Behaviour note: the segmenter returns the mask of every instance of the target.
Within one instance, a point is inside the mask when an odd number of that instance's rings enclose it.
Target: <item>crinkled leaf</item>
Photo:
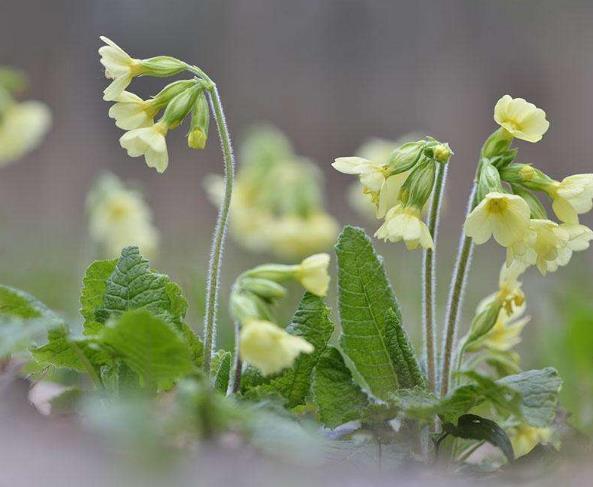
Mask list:
[[[143,309],[150,311],[153,315],[178,327],[182,326],[183,319],[187,310],[187,302],[182,295],[180,288],[165,275],[154,272],[150,269],[148,261],[141,256],[138,247],[128,247],[124,249],[113,271],[106,280],[102,303],[95,311],[95,317],[98,322],[105,323],[109,317],[117,317],[128,310]],[[90,314],[92,310],[84,311]]]
[[[521,414],[527,423],[535,427],[545,427],[550,425],[554,419],[556,413],[558,402],[558,396],[563,383],[555,368],[548,367],[540,370],[533,370],[527,371],[514,375],[508,376],[497,381],[497,383],[505,386],[515,391],[522,397],[519,406]]]
[[[365,393],[352,381],[352,375],[339,351],[333,347],[329,347],[322,356],[313,373],[313,400],[318,409],[320,421],[329,428],[333,428],[350,421],[360,419],[362,412],[369,405],[369,401]]]
[[[102,325],[97,322],[96,311],[101,308],[106,290],[107,281],[115,269],[118,259],[102,260],[93,262],[87,269],[83,278],[83,282],[80,299],[81,307],[80,311],[85,321],[84,325],[85,333],[92,334],[96,333]]]
[[[412,372],[409,368],[416,369],[407,359],[412,348],[404,344],[405,352],[401,347],[400,340],[405,340],[404,334],[399,333],[401,320],[399,307],[385,273],[381,258],[376,255],[369,237],[360,229],[346,226],[340,236],[336,248],[339,268],[338,279],[339,305],[342,330],[341,344],[344,351],[368,386],[371,392],[380,399],[387,399],[391,393],[401,386],[400,382],[411,384],[416,371]]]
[[[152,389],[166,389],[172,386],[175,381],[192,371],[191,352],[181,333],[172,325],[160,317],[154,315],[145,309],[128,311],[124,313],[116,320],[110,321],[104,328],[101,335],[101,340],[112,348],[119,357],[134,371],[139,375],[142,384]]]
[[[507,458],[509,462],[514,462],[514,455],[512,445],[504,430],[493,421],[473,414],[466,414],[459,417],[456,427],[453,423],[447,423],[443,424],[443,430],[449,434],[459,438],[482,441],[485,441],[499,448]]]
[[[191,354],[192,361],[196,367],[202,367],[203,357],[203,343],[199,337],[189,325],[184,322],[181,327],[181,331],[189,347]]]
[[[325,351],[334,329],[329,309],[321,298],[311,293],[305,293],[291,322],[285,330],[292,335],[302,337],[314,346],[313,352],[309,354],[301,354],[296,360],[292,367],[269,379],[255,375],[253,370],[248,369],[247,373],[242,381],[242,390],[248,397],[259,398],[269,395],[279,395],[286,399],[288,408],[292,408],[304,403],[311,386],[311,374]]]
[[[228,386],[232,361],[232,355],[229,351],[219,350],[213,357],[211,365],[212,376],[215,389],[223,393],[226,393]]]

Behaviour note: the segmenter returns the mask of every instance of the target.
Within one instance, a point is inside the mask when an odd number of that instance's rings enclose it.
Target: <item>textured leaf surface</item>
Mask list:
[[[129,310],[144,309],[167,322],[180,327],[187,310],[187,301],[183,298],[180,288],[165,275],[154,272],[150,269],[148,261],[141,256],[137,247],[128,247],[122,250],[122,254],[114,269],[106,281],[102,304],[96,309],[95,314],[97,321],[104,323],[109,317],[116,317]],[[100,288],[95,283],[95,289]],[[93,312],[89,309],[85,313]]]
[[[228,386],[232,361],[232,355],[229,351],[219,350],[215,355],[212,360],[211,368],[213,377],[213,381],[215,389],[223,393],[226,393]]]
[[[340,352],[333,347],[329,347],[318,362],[313,374],[313,396],[314,402],[318,409],[320,420],[327,427],[334,428],[350,421],[360,419],[362,411],[370,404],[366,395],[353,381],[351,372],[345,364]]]
[[[314,351],[310,354],[301,354],[294,363],[293,367],[268,380],[262,377],[250,377],[248,372],[244,390],[248,397],[261,397],[267,395],[279,394],[287,400],[287,407],[291,408],[304,403],[311,387],[311,374],[325,351],[334,329],[329,310],[322,298],[309,293],[305,293],[291,322],[286,329],[289,334],[302,337],[314,346]],[[255,387],[252,391],[248,392],[249,387]]]
[[[514,462],[514,455],[512,445],[504,430],[494,421],[472,414],[467,414],[460,417],[456,426],[450,423],[443,424],[443,430],[447,433],[459,438],[483,441],[485,441],[501,449],[509,462]]]
[[[381,259],[376,255],[370,240],[362,230],[347,226],[340,235],[336,247],[339,269],[338,277],[339,305],[342,333],[341,342],[343,350],[352,361],[374,395],[385,400],[400,386],[398,367],[402,367],[401,378],[405,383],[411,381],[412,375],[402,350],[397,346],[401,319],[398,305],[385,273]],[[387,316],[391,316],[389,326]],[[387,315],[391,311],[394,315]]]
[[[180,332],[171,324],[145,310],[133,310],[125,313],[116,321],[110,322],[103,330],[101,337],[103,342],[113,348],[119,357],[133,370],[139,375],[143,385],[155,389],[165,389],[170,387],[174,381],[192,371],[191,353]]]
[[[111,260],[102,260],[93,262],[87,269],[83,278],[83,283],[80,300],[81,304],[81,314],[85,321],[85,329],[88,323],[92,323],[97,321],[96,310],[102,306],[108,279],[115,269],[117,262],[116,258]]]

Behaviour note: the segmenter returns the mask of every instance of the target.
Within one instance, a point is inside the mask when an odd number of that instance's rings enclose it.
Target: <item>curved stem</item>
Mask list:
[[[216,318],[221,265],[229,211],[234,179],[234,159],[230,137],[226,122],[222,105],[217,87],[213,82],[209,92],[209,98],[218,131],[224,161],[225,175],[225,184],[224,197],[218,215],[212,243],[208,274],[208,278],[204,327],[204,349],[203,366],[205,373],[209,375],[212,355],[216,339]]]
[[[457,331],[458,317],[461,309],[464,290],[470,265],[473,248],[473,242],[471,238],[466,236],[462,229],[459,250],[453,274],[448,303],[445,334],[444,339],[442,360],[440,394],[444,397],[448,392],[450,383],[451,367]],[[473,185],[469,198],[466,216],[472,211],[477,202],[477,177]]]
[[[431,203],[431,207],[428,222],[428,228],[433,239],[433,249],[425,249],[423,255],[423,329],[425,353],[427,368],[427,373],[429,385],[429,389],[434,393],[436,387],[435,314],[435,296],[436,252],[439,218],[448,165],[446,164],[438,164],[435,187]]]
[[[229,382],[227,390],[227,396],[234,394],[238,392],[240,388],[241,377],[242,371],[242,362],[240,356],[240,324],[237,319],[234,326],[235,342],[235,346],[234,359],[230,374]]]

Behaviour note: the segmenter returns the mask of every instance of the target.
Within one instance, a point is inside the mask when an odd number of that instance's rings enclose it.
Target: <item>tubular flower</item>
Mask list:
[[[271,322],[263,320],[247,320],[242,327],[240,335],[240,351],[241,359],[259,369],[264,376],[275,374],[292,365],[300,353],[310,353],[315,349],[312,345],[301,337],[293,336]]]
[[[550,428],[538,428],[530,426],[527,424],[522,424],[513,428],[510,432],[510,437],[516,459],[528,453],[540,443],[547,443],[550,439],[552,435]]]
[[[412,206],[406,207],[399,204],[387,211],[384,224],[375,232],[375,237],[392,242],[404,241],[408,249],[415,249],[420,246],[427,249],[433,249],[433,240],[428,228],[421,218],[421,209]]]
[[[138,128],[125,133],[120,139],[120,145],[127,150],[129,157],[145,156],[146,164],[150,167],[155,168],[159,173],[163,173],[166,169],[168,165],[168,154],[166,140],[166,136],[169,127],[163,120],[157,123],[147,127]]]
[[[113,80],[109,86],[104,91],[104,95],[103,99],[106,101],[115,101],[121,95],[131,82],[134,76],[141,74],[142,68],[141,61],[131,57],[115,43],[106,37],[102,36],[99,38],[107,45],[100,47],[99,52],[101,58],[100,62],[105,68],[105,77]]]
[[[539,142],[549,127],[549,123],[546,119],[546,115],[544,111],[522,98],[513,98],[509,95],[505,95],[497,101],[494,111],[494,117],[495,121],[514,137],[529,142]]]
[[[360,182],[363,187],[363,192],[372,202],[376,208],[376,214],[377,218],[383,218],[389,208],[395,205],[398,199],[401,187],[406,178],[406,174],[388,175],[388,168],[386,163],[378,163],[359,157],[342,157],[336,159],[332,166],[340,172],[347,174],[358,175]]]
[[[590,211],[593,207],[593,174],[579,174],[564,178],[561,182],[553,182],[546,190],[547,194],[553,199],[553,208],[554,212],[561,221],[574,224],[578,223],[578,214],[582,214]]]
[[[522,240],[526,235],[529,224],[530,210],[528,205],[520,196],[496,192],[490,192],[485,197],[472,211],[468,216],[464,225],[465,234],[473,239],[475,244],[483,244],[493,236],[498,243],[504,247],[508,247]]]
[[[136,95],[127,91],[123,91],[117,98],[115,104],[109,108],[109,117],[115,119],[115,123],[118,128],[125,130],[131,130],[144,127],[148,127],[154,123],[153,119],[158,110],[154,108],[151,102],[143,99]]]
[[[47,106],[40,102],[34,101],[26,101],[24,102],[11,104],[2,114],[0,118],[0,167],[20,158],[33,149],[38,145],[47,132],[51,123],[51,114]]]
[[[321,253],[310,256],[303,260],[296,272],[296,277],[303,287],[312,293],[318,296],[325,296],[329,287],[330,277],[328,273],[328,269],[330,258],[329,254]]]
[[[496,322],[492,329],[488,332],[480,343],[484,347],[491,350],[505,352],[510,350],[521,342],[521,333],[526,324],[529,322],[529,317],[521,317],[525,310],[524,304],[515,309],[512,313],[508,313],[505,308],[501,308]]]
[[[522,262],[515,260],[509,265],[503,264],[500,272],[499,283],[499,290],[495,295],[502,303],[503,308],[509,316],[514,313],[516,309],[522,306],[525,301],[525,296],[521,288],[522,284],[519,280],[520,275],[524,272],[527,266]]]

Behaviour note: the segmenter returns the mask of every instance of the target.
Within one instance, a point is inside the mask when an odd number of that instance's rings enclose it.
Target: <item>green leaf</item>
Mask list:
[[[362,411],[368,407],[369,401],[365,393],[352,381],[352,375],[339,351],[333,347],[329,347],[319,361],[313,373],[313,400],[318,409],[320,421],[329,428],[334,428],[350,421],[360,419]]]
[[[545,427],[550,425],[553,421],[556,414],[558,403],[558,396],[563,383],[555,368],[549,367],[539,370],[532,370],[523,372],[500,379],[497,383],[505,386],[515,391],[521,396],[520,406],[520,412],[527,423],[535,427]]]
[[[296,312],[286,330],[292,335],[302,337],[314,346],[314,351],[309,354],[301,354],[291,368],[270,379],[253,377],[253,372],[247,372],[247,380],[243,381],[243,391],[248,397],[259,398],[269,395],[279,395],[286,399],[288,409],[304,404],[311,387],[311,374],[325,351],[334,329],[329,310],[322,298],[307,292],[303,297]]]
[[[203,343],[199,337],[189,325],[184,322],[181,327],[181,331],[190,350],[191,354],[192,361],[196,367],[201,367],[203,360]]]
[[[514,462],[514,454],[511,442],[502,428],[493,421],[473,414],[467,414],[459,417],[457,427],[451,423],[447,423],[443,424],[443,429],[446,433],[459,438],[474,440],[485,441],[501,449],[509,462]]]
[[[336,247],[339,268],[338,279],[340,316],[342,328],[341,344],[343,349],[367,384],[371,392],[380,399],[386,399],[396,390],[403,385],[419,386],[424,383],[410,346],[401,327],[401,320],[399,307],[387,278],[381,259],[376,255],[369,237],[360,229],[346,226],[339,237]]]
[[[229,351],[219,350],[213,357],[211,366],[213,381],[215,389],[225,394],[227,390],[229,381],[232,362],[232,355]]]
[[[154,315],[147,310],[132,310],[124,313],[115,321],[110,321],[104,328],[101,335],[102,342],[110,346],[132,370],[140,376],[141,383],[151,389],[166,389],[172,386],[176,380],[191,372],[193,368],[190,349],[178,330],[160,317]]]
[[[86,333],[93,334],[99,329],[96,325],[102,326],[97,323],[96,311],[102,306],[107,285],[107,281],[115,269],[118,261],[116,258],[111,260],[102,260],[93,262],[87,269],[83,278],[83,284],[80,299],[81,307],[80,311],[85,321],[84,325]]]
[[[154,272],[150,269],[148,261],[141,256],[137,247],[128,247],[124,249],[113,271],[106,280],[102,303],[95,311],[94,315],[98,322],[105,323],[109,317],[117,317],[127,311],[137,309],[144,309],[149,311],[157,317],[180,328],[187,310],[187,302],[182,295],[181,289],[165,275]],[[87,309],[84,313],[91,314],[93,309]],[[95,288],[99,288],[95,283]]]
[[[28,347],[35,336],[46,330],[63,324],[63,320],[46,306],[28,293],[6,286],[0,286],[0,357],[7,355],[15,351]]]

